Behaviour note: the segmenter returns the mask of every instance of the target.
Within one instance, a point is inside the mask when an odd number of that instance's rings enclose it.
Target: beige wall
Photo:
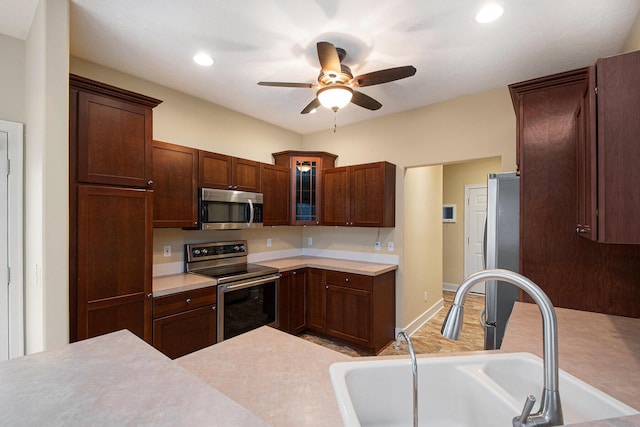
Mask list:
[[[69,342],[68,273],[68,113],[69,1],[64,0],[40,0],[25,45],[25,233],[25,341],[27,354],[59,346]]]
[[[405,248],[402,265],[402,276],[404,285],[397,296],[401,311],[398,321],[400,326],[405,327],[410,324],[442,299],[442,264],[443,256],[442,249],[441,203],[443,191],[443,166],[434,166],[410,168],[406,170],[404,182],[405,192],[413,196],[405,198],[402,218],[407,232],[404,237]],[[406,248],[421,248],[418,250],[406,250]],[[427,300],[423,299],[427,291]]]
[[[624,52],[629,52],[637,50],[640,50],[640,14],[638,14],[632,27],[628,37],[625,43],[621,52],[626,53]]]
[[[24,123],[25,119],[25,101],[24,97],[25,85],[25,42],[15,38],[0,34],[0,58],[9,58],[9,60],[2,60],[2,65],[0,68],[0,101],[0,120],[3,120]]]
[[[483,160],[443,165],[443,204],[456,204],[457,221],[453,223],[443,223],[443,282],[458,285],[464,280],[464,250],[465,242],[464,238],[465,226],[464,222],[466,202],[465,197],[465,186],[478,184],[486,186],[488,173],[497,173],[502,171],[500,158],[481,159]]]

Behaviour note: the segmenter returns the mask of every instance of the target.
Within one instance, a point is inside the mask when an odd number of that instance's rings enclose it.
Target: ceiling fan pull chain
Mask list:
[[[337,127],[337,120],[336,118],[337,114],[337,110],[334,110],[334,126],[333,133],[336,133]]]

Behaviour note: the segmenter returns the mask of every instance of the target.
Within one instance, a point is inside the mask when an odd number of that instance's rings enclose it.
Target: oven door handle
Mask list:
[[[259,279],[241,283],[233,285],[223,285],[222,291],[225,292],[241,289],[266,283],[271,282],[278,279],[282,276],[279,274],[274,275]]]

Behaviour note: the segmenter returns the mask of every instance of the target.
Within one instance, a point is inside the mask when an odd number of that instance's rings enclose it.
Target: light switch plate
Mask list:
[[[387,250],[390,252],[394,251],[394,243],[392,242],[388,242],[388,245]]]

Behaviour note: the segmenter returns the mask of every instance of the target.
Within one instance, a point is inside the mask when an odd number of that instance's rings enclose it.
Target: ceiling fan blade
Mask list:
[[[377,71],[360,75],[353,78],[352,81],[353,85],[357,87],[362,87],[380,84],[389,82],[413,76],[416,72],[416,68],[412,66],[401,66]]]
[[[351,102],[357,105],[370,110],[377,110],[381,108],[382,104],[378,102],[378,101],[363,93],[355,91],[353,91],[353,96]]]
[[[339,56],[337,51],[334,45],[328,42],[317,42],[317,49],[319,61],[323,72],[325,75],[329,75],[331,73],[341,73],[341,66]]]
[[[299,88],[313,88],[314,86],[313,84],[307,83],[300,83],[278,82],[259,82],[256,84],[264,86],[282,87]]]
[[[301,112],[301,114],[307,114],[311,112],[317,108],[321,105],[317,97],[316,96]]]

